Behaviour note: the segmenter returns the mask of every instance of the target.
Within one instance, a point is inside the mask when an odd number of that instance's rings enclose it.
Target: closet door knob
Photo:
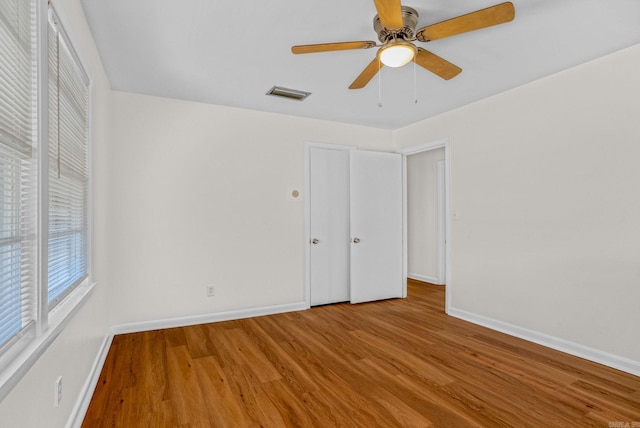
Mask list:
[[[315,245],[319,243],[319,240],[317,238],[313,238],[311,242],[311,243]]]
[[[356,237],[354,238],[353,238],[352,242],[357,244],[358,243],[360,242],[360,239]]]

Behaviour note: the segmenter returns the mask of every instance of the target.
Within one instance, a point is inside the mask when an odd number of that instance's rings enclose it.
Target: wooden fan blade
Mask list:
[[[349,89],[360,89],[365,87],[368,83],[378,72],[383,65],[379,61],[377,56],[363,71],[354,81],[349,87]]]
[[[438,56],[422,48],[417,48],[417,53],[414,58],[414,62],[429,71],[446,80],[448,80],[454,77],[460,73],[462,69]]]
[[[322,52],[343,50],[360,49],[368,49],[376,46],[376,42],[372,41],[353,41],[351,42],[325,43],[321,44],[302,45],[292,46],[291,50],[293,54],[301,54]]]
[[[510,2],[506,2],[491,7],[460,16],[435,24],[423,27],[417,31],[416,36],[417,40],[424,42],[440,39],[451,36],[496,25],[512,21],[515,15],[514,5]]]
[[[382,25],[389,29],[400,29],[404,27],[403,20],[402,9],[400,0],[374,0],[375,6]]]

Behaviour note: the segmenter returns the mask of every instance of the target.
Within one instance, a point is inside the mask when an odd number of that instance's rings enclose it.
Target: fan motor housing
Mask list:
[[[413,39],[415,35],[415,29],[418,23],[419,15],[417,11],[410,7],[402,6],[403,24],[404,24],[403,28],[395,29],[389,29],[383,26],[378,15],[375,16],[373,22],[374,30],[378,35],[378,39],[383,43],[384,43],[394,38],[399,38],[407,40]]]

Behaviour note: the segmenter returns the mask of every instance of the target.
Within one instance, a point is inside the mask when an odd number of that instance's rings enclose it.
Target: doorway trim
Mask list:
[[[446,239],[445,235],[446,225],[446,193],[445,188],[447,180],[446,179],[446,171],[445,160],[437,161],[437,246],[437,270],[438,284],[445,285],[446,283],[446,254],[445,247]]]
[[[444,158],[445,166],[445,217],[444,221],[445,273],[446,290],[445,293],[445,312],[449,314],[451,299],[453,282],[451,273],[452,269],[451,250],[451,202],[450,179],[451,175],[450,146],[449,138],[443,138],[441,139],[397,150],[396,153],[403,155],[403,205],[404,221],[403,230],[403,277],[406,278],[408,271],[408,233],[407,229],[408,225],[407,198],[407,156],[440,148],[444,148],[445,154]],[[406,297],[406,282],[405,280],[404,291],[404,297]]]
[[[305,222],[304,226],[305,230],[304,234],[305,256],[305,264],[304,297],[304,301],[308,310],[311,306],[310,300],[311,294],[310,290],[311,282],[311,272],[310,267],[311,257],[310,253],[311,231],[311,222],[310,218],[311,214],[310,175],[310,164],[311,148],[320,148],[334,150],[339,150],[348,151],[357,150],[357,147],[352,146],[313,142],[305,142],[304,147],[304,154],[305,158],[304,165],[304,190],[305,196],[304,198]]]

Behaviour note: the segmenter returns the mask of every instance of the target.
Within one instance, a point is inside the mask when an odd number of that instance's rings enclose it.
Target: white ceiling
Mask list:
[[[117,90],[392,129],[398,128],[490,96],[635,44],[640,43],[640,0],[513,0],[516,18],[509,23],[428,43],[416,43],[462,68],[463,73],[446,82],[420,67],[415,67],[411,64],[399,69],[386,68],[363,89],[350,91],[348,87],[375,55],[375,49],[296,55],[290,53],[291,45],[345,41],[378,40],[371,24],[376,12],[373,0],[281,0],[259,1],[217,0],[82,0],[82,4],[112,87]],[[502,0],[404,0],[403,4],[417,10],[421,16],[417,28],[497,4]],[[301,102],[264,95],[274,85],[312,92],[312,96]],[[381,91],[382,107],[378,106]]]

